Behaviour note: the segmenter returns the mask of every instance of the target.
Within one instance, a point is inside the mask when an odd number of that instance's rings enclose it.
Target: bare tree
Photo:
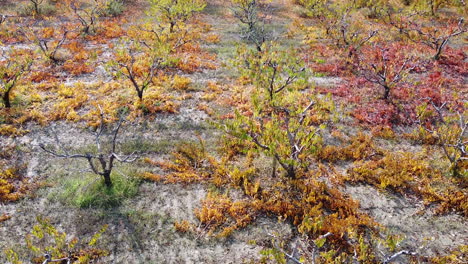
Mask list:
[[[258,51],[262,51],[262,44],[267,41],[267,34],[265,27],[265,15],[261,14],[263,13],[272,12],[268,6],[263,6],[264,4],[260,3],[260,0],[233,0],[233,6],[231,9],[233,14],[245,28],[243,29],[242,36],[245,40],[253,43]]]
[[[354,56],[356,51],[357,51],[367,43],[371,41],[371,39],[377,35],[378,30],[371,30],[366,28],[363,22],[356,23],[356,17],[351,12],[351,7],[343,10],[329,10],[333,14],[332,18],[324,18],[321,23],[325,27],[327,35],[335,42],[335,46],[339,48],[348,50],[348,59]],[[367,27],[373,28],[372,24]],[[333,16],[336,17],[334,22]]]
[[[92,171],[96,174],[102,176],[107,187],[112,187],[111,173],[114,166],[114,162],[116,161],[124,163],[129,163],[135,161],[138,157],[135,152],[128,155],[118,154],[116,150],[118,134],[124,119],[121,118],[114,129],[109,133],[111,138],[110,144],[110,148],[108,151],[104,151],[102,139],[105,133],[104,115],[101,110],[100,116],[101,120],[100,125],[94,134],[96,147],[97,149],[96,153],[69,153],[63,144],[59,139],[56,133],[54,133],[54,137],[56,148],[51,148],[46,146],[42,143],[39,145],[42,150],[56,157],[65,158],[75,158],[87,160]]]
[[[28,73],[31,69],[32,62],[33,62],[31,54],[22,50],[11,50],[8,55],[4,50],[0,55],[0,95],[4,105],[6,108],[10,108],[11,104],[10,100],[11,94],[24,74]]]
[[[399,30],[399,32],[405,36],[411,41],[417,43],[422,44],[434,50],[433,60],[439,60],[443,51],[445,47],[449,44],[450,40],[468,31],[463,18],[460,18],[456,24],[449,25],[443,25],[441,31],[441,27],[426,26],[415,22],[410,20],[411,16],[410,17],[401,19],[400,21],[397,21],[390,16],[390,24]]]
[[[366,79],[369,82],[378,85],[384,89],[382,100],[390,101],[391,92],[394,87],[406,78],[406,77],[415,67],[412,62],[412,57],[401,58],[399,51],[394,48],[380,47],[376,45],[372,45],[368,49],[361,53],[357,61],[354,66],[359,75]]]
[[[57,57],[57,51],[61,48],[65,41],[67,37],[68,31],[64,29],[61,39],[50,45],[49,41],[45,39],[39,38],[36,35],[36,42],[39,47],[41,51],[47,59],[51,60],[54,64],[58,64],[60,60]]]
[[[57,30],[57,34],[52,34],[52,36],[44,36],[43,32],[42,32],[40,27],[35,27],[39,25],[35,22],[34,24],[25,28],[25,30],[20,30],[20,32],[24,37],[38,46],[40,51],[47,60],[51,61],[54,65],[60,64],[61,60],[58,56],[58,52],[65,43],[67,39],[68,34],[70,30],[62,26],[60,30],[61,31]]]
[[[95,33],[98,22],[99,16],[99,12],[103,9],[104,3],[99,0],[93,0],[91,4],[77,4],[75,0],[70,3],[70,8],[78,19],[82,26],[82,32],[85,34],[91,34]]]
[[[153,79],[158,72],[164,68],[164,63],[168,60],[169,52],[168,48],[160,45],[154,48],[150,45],[140,43],[132,42],[130,43],[124,43],[122,49],[116,51],[116,53],[122,53],[124,56],[116,56],[116,59],[110,62],[109,65],[111,70],[119,75],[123,76],[129,80],[135,90],[140,101],[143,101],[144,91],[150,87],[153,83]],[[135,70],[144,65],[144,70]]]
[[[451,114],[447,112],[448,107],[446,102],[437,105],[433,100],[429,99],[428,107],[430,105],[435,112],[436,116],[436,121],[431,125],[426,118],[428,111],[426,106],[419,114],[419,117],[416,123],[422,128],[437,139],[437,143],[442,149],[444,154],[451,164],[451,170],[454,177],[460,176],[460,170],[466,167],[468,160],[468,153],[467,148],[468,144],[467,133],[468,127],[467,112],[461,112],[457,111],[456,114]],[[462,173],[462,175],[467,172],[466,171]]]
[[[31,3],[33,7],[34,11],[34,15],[40,15],[41,11],[40,4],[41,6],[44,1],[45,0],[30,0]]]

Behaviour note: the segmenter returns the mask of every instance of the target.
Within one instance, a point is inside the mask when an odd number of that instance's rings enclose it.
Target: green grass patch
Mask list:
[[[315,77],[325,77],[328,75],[326,73],[320,72],[314,72],[313,75]]]
[[[60,190],[51,198],[58,200],[63,203],[82,208],[87,208],[91,207],[96,208],[112,208],[120,205],[123,200],[136,196],[138,192],[138,188],[140,184],[141,180],[133,175],[136,174],[127,174],[114,172],[111,176],[113,185],[109,188],[105,185],[103,180],[101,177],[94,174],[85,174],[67,179],[59,186]]]
[[[219,44],[209,46],[205,49],[210,53],[215,53],[220,60],[220,61],[227,62],[232,59],[236,58],[236,49],[234,48],[238,42],[233,42],[229,41],[231,42],[223,42]]]

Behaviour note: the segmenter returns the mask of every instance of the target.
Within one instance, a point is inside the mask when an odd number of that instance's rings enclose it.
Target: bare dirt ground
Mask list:
[[[352,197],[360,202],[361,209],[366,212],[378,222],[389,229],[390,232],[397,234],[404,234],[405,238],[401,243],[401,247],[410,249],[416,252],[431,255],[442,254],[455,245],[460,245],[465,244],[468,240],[468,234],[464,231],[468,230],[467,224],[464,218],[457,214],[450,214],[442,216],[437,216],[426,210],[423,204],[416,199],[388,193],[382,193],[369,186],[351,186],[346,189]]]

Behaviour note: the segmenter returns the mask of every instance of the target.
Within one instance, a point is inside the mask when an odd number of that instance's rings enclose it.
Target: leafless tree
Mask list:
[[[261,3],[260,0],[248,0],[244,1],[236,1],[231,8],[233,14],[239,21],[239,22],[245,26],[242,33],[242,37],[246,40],[253,43],[258,51],[262,51],[262,44],[268,40],[268,33],[265,28],[266,20],[266,14],[272,11],[270,7],[265,4]]]
[[[49,40],[44,39],[42,38],[38,38],[36,35],[36,42],[40,49],[43,54],[50,60],[55,64],[59,63],[60,59],[57,58],[57,51],[61,48],[65,41],[67,37],[68,31],[64,30],[61,38],[57,43],[56,45],[49,45]]]
[[[394,56],[396,51],[383,47],[378,47],[377,45],[373,45],[367,53],[363,52],[358,60],[354,63],[355,68],[359,75],[366,79],[367,81],[378,85],[384,89],[382,99],[389,101],[390,99],[390,94],[393,87],[402,81],[415,67],[412,62],[412,57],[407,57],[400,60],[400,58]]]
[[[40,9],[40,4],[41,6],[44,1],[45,0],[30,0],[30,1],[32,5],[34,10],[34,14],[36,15],[40,15],[41,10]]]
[[[19,31],[25,38],[34,43],[38,46],[40,51],[46,59],[50,61],[56,65],[61,63],[61,59],[57,57],[58,52],[66,41],[68,33],[71,31],[64,27],[60,28],[61,34],[60,36],[55,36],[47,38],[43,36],[42,32],[41,32],[40,28],[36,27],[37,23],[33,24],[33,25],[25,27],[25,29]]]
[[[101,112],[100,116],[101,120],[100,125],[94,134],[96,147],[97,149],[96,153],[70,153],[59,139],[56,132],[54,134],[55,148],[50,148],[42,143],[39,145],[42,150],[56,157],[65,158],[75,158],[87,160],[92,171],[96,174],[102,176],[107,187],[111,187],[112,185],[111,174],[114,167],[114,162],[116,161],[124,163],[129,163],[135,161],[138,157],[135,152],[128,155],[119,154],[116,149],[118,136],[121,126],[123,122],[123,118],[121,118],[114,129],[108,134],[111,138],[110,143],[110,149],[105,152],[103,147],[102,138],[105,134],[104,114]]]
[[[442,149],[444,154],[451,164],[451,169],[454,177],[460,176],[460,169],[464,168],[461,163],[468,162],[468,153],[467,149],[468,143],[467,135],[468,125],[468,121],[466,118],[467,113],[456,112],[456,117],[452,116],[450,117],[447,111],[447,103],[445,102],[437,105],[433,100],[429,99],[429,105],[434,109],[437,120],[433,126],[428,125],[423,119],[424,111],[419,114],[419,119],[415,122],[426,131],[437,138],[438,144]]]
[[[144,91],[153,83],[154,76],[163,68],[163,64],[167,59],[166,57],[167,53],[161,52],[157,52],[152,49],[150,45],[143,44],[146,49],[142,49],[133,43],[125,43],[123,52],[127,55],[124,59],[119,59],[112,61],[109,65],[112,71],[120,74],[129,80],[135,90],[140,101],[143,100]],[[143,74],[135,72],[135,67],[148,58],[149,60],[149,65]]]
[[[364,44],[370,41],[373,37],[377,35],[378,30],[366,30],[360,27],[356,28],[352,28],[352,22],[355,18],[352,17],[350,13],[350,9],[347,9],[341,13],[341,17],[336,24],[330,22],[330,26],[336,28],[327,28],[327,33],[332,34],[331,31],[337,31],[335,34],[337,35],[335,41],[336,41],[335,45],[339,48],[345,48],[349,49],[348,58],[351,58],[354,54],[355,51],[360,49]]]
[[[87,6],[83,3],[78,5],[75,0],[70,3],[70,7],[73,12],[81,24],[82,26],[82,32],[85,34],[91,34],[95,33],[96,27],[98,23],[99,16],[99,12],[101,11],[103,4],[98,0],[93,0],[91,5]]]
[[[399,30],[399,32],[405,36],[411,41],[417,43],[422,44],[434,50],[435,54],[433,56],[433,60],[439,60],[443,51],[445,47],[449,44],[450,40],[468,31],[463,18],[460,18],[455,26],[445,31],[441,31],[440,27],[436,27],[426,26],[419,24],[414,21],[409,20],[411,16],[405,19],[409,21],[397,21],[390,16],[390,24]],[[451,25],[442,25],[446,27]]]
[[[12,92],[16,87],[22,76],[27,73],[30,72],[33,60],[28,53],[12,53],[7,56],[3,50],[0,55],[0,95],[4,105],[7,109],[11,107],[10,96]],[[21,56],[24,60],[19,59],[14,56]]]

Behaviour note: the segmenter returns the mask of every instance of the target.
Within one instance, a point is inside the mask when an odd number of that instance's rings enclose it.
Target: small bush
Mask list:
[[[24,4],[22,5],[20,5],[17,9],[17,14],[20,16],[32,16],[34,13],[34,9],[32,5]]]
[[[47,263],[51,262],[70,263],[94,263],[100,258],[109,254],[106,250],[101,249],[97,247],[97,243],[107,228],[107,225],[104,226],[91,237],[87,238],[81,238],[71,237],[64,232],[59,231],[54,225],[52,225],[50,219],[41,216],[37,216],[37,224],[33,226],[31,232],[25,236],[26,243],[26,247],[18,246],[4,250],[8,263],[16,264],[25,263]]]
[[[54,5],[49,4],[45,4],[41,7],[40,12],[41,14],[47,16],[51,16],[55,14],[57,9]]]
[[[102,179],[96,180],[95,175],[87,175],[70,179],[64,183],[64,190],[58,195],[58,199],[63,202],[81,208],[95,207],[100,208],[109,208],[117,206],[125,199],[133,197],[137,194],[140,180],[131,176],[123,175],[116,173],[111,175],[113,183],[112,187],[107,188]]]
[[[175,75],[173,80],[172,83],[172,88],[176,89],[177,90],[187,90],[189,89],[192,82],[192,81],[190,78],[177,75]]]
[[[56,7],[53,5],[46,3],[45,3],[39,6],[39,14],[36,14],[34,7],[32,4],[23,4],[18,7],[17,12],[19,16],[34,16],[39,15],[50,16],[55,14],[56,12]]]
[[[310,15],[310,11],[309,11],[303,7],[301,6],[294,6],[293,8],[293,12],[302,18],[308,18],[312,17]]]
[[[125,7],[123,2],[120,0],[112,0],[110,1],[109,1],[104,11],[104,15],[106,16],[115,17],[119,16],[125,11]]]
[[[16,145],[4,145],[0,150],[0,203],[4,204],[9,202],[13,202],[19,200],[31,191],[34,187],[34,183],[27,180],[25,176],[27,164],[20,163],[18,158],[22,153],[18,151]],[[2,219],[2,215],[0,213],[0,220]]]

